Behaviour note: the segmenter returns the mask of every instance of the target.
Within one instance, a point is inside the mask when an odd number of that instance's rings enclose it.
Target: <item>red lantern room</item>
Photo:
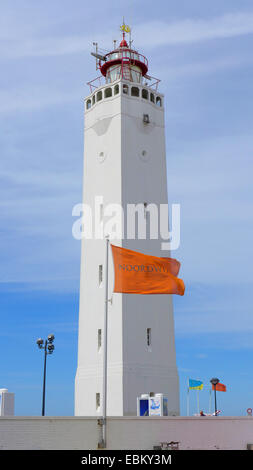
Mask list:
[[[136,51],[129,47],[125,39],[123,31],[123,38],[118,48],[109,53],[104,56],[105,60],[103,64],[100,64],[100,70],[102,74],[106,79],[107,82],[112,82],[120,78],[134,82],[141,83],[142,81],[142,77],[145,76],[148,70],[148,63],[147,59]]]
[[[148,62],[147,58],[132,48],[131,45],[132,41],[130,39],[130,47],[125,38],[125,34],[126,28],[130,33],[130,28],[124,25],[121,28],[123,32],[123,37],[118,47],[116,47],[116,40],[114,50],[105,54],[101,53],[98,49],[97,43],[93,43],[96,47],[96,51],[90,54],[96,57],[97,61],[96,64],[107,84],[110,83],[122,78],[122,79],[141,84],[143,82],[143,78],[154,82],[148,86],[158,85],[159,80],[157,79],[151,80],[154,78],[147,75],[148,69]],[[95,80],[89,82],[90,88],[95,87]]]

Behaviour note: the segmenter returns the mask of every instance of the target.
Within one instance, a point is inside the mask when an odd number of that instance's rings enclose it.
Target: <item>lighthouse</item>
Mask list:
[[[81,253],[78,352],[78,362],[75,383],[75,416],[101,416],[103,404],[104,301],[105,295],[106,235],[114,245],[152,255],[164,257],[170,255],[161,248],[161,236],[152,237],[150,225],[151,215],[150,208],[168,204],[166,168],[164,113],[164,96],[158,89],[160,80],[151,76],[147,58],[132,47],[132,41],[126,37],[127,28],[123,25],[123,35],[112,51],[101,51],[95,42],[95,50],[92,54],[96,59],[96,67],[101,75],[89,83],[89,94],[85,100],[85,108],[83,190],[83,202],[93,216],[93,236],[82,238]],[[179,415],[179,384],[175,348],[173,302],[172,295],[133,295],[113,293],[114,275],[112,257],[109,249],[108,270],[108,283],[107,374],[107,416],[134,416],[137,412],[137,397],[150,393],[162,393],[168,400],[168,415]],[[122,231],[112,237],[113,223],[107,224],[112,219],[114,206],[122,208]],[[128,207],[136,208],[135,218],[129,230]],[[146,234],[140,236],[138,222],[143,224]],[[107,233],[103,230],[106,224]]]

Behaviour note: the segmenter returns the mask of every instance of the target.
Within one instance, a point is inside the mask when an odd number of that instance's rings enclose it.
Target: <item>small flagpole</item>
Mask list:
[[[199,390],[197,390],[197,409],[198,415],[200,413],[199,406]]]
[[[187,416],[189,416],[189,395],[190,391],[189,386],[189,378],[188,380],[187,395]]]
[[[104,317],[104,345],[103,368],[103,410],[102,433],[102,442],[103,448],[106,448],[106,426],[107,404],[107,340],[108,318],[108,258],[109,238],[110,237],[106,236],[106,249],[105,272],[105,294]]]

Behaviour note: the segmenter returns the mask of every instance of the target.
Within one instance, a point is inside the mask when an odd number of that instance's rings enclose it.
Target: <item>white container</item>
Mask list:
[[[158,394],[152,394],[150,397],[150,394],[143,394],[139,397],[137,399],[137,416],[167,416],[168,414],[168,399],[164,397],[164,395],[160,393],[156,393]]]
[[[8,392],[8,389],[3,388],[1,389],[0,390],[0,416],[14,416],[14,393],[12,393]]]

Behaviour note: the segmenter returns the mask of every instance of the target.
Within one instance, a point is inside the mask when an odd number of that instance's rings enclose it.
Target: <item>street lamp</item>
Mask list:
[[[217,416],[217,407],[216,392],[216,387],[219,382],[219,379],[217,378],[212,378],[210,381],[214,387],[215,401],[215,416]]]
[[[47,354],[52,354],[55,348],[53,344],[52,344],[55,338],[53,334],[49,334],[48,337],[45,341],[41,338],[39,338],[36,342],[39,348],[40,349],[44,349],[44,369],[43,388],[42,408],[42,416],[46,415],[45,414],[45,396],[46,376],[46,366]]]

